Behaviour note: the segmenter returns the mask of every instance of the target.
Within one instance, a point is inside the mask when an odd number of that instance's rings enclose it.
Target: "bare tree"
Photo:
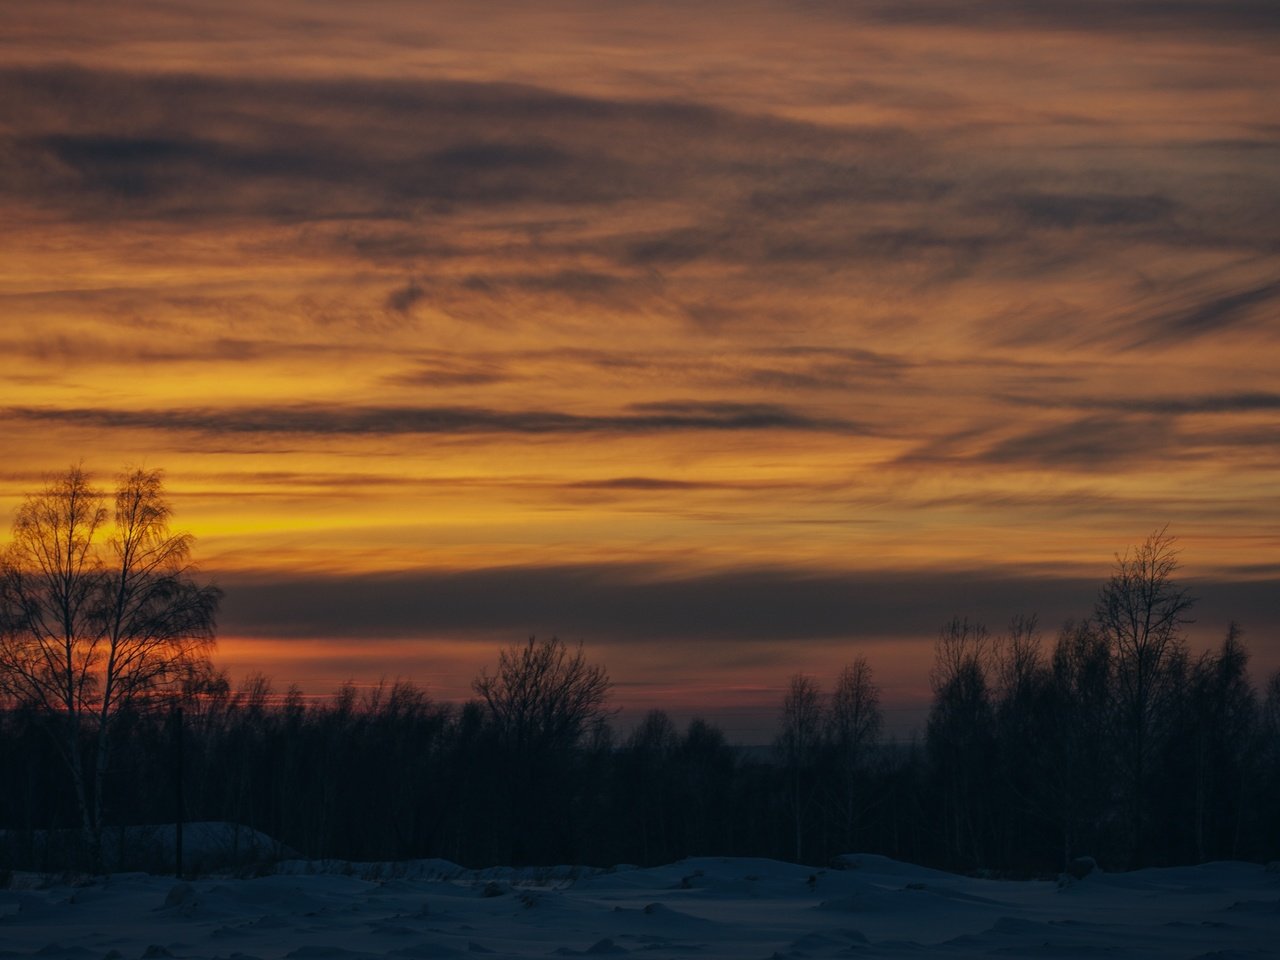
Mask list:
[[[933,701],[926,725],[926,743],[934,772],[938,778],[943,812],[941,823],[944,839],[954,854],[976,865],[983,865],[987,855],[992,813],[990,799],[995,754],[994,715],[989,676],[992,669],[993,644],[988,630],[981,624],[956,617],[942,628],[935,646],[935,664],[931,673]]]
[[[1002,700],[1013,701],[1025,697],[1030,686],[1034,685],[1043,666],[1038,616],[1020,614],[1012,618],[1007,632],[994,649],[995,671],[999,687],[998,694]]]
[[[1055,821],[1062,835],[1062,869],[1079,853],[1092,853],[1101,840],[1101,830],[1109,800],[1113,753],[1110,746],[1112,702],[1112,662],[1108,643],[1089,622],[1068,622],[1061,630],[1052,655],[1051,672],[1050,726],[1043,746],[1048,758],[1047,777]]]
[[[504,740],[519,749],[573,746],[595,725],[606,720],[611,713],[605,706],[611,685],[604,667],[588,665],[581,644],[573,652],[557,637],[539,641],[532,637],[525,644],[500,651],[497,673],[491,675],[485,670],[473,682],[473,689],[485,702],[491,719]]]
[[[874,679],[872,670],[865,657],[857,657],[854,662],[844,667],[839,675],[832,694],[828,722],[829,732],[833,742],[854,759],[860,759],[863,751],[877,740],[883,721],[880,705],[880,690]]]
[[[1198,860],[1238,858],[1247,790],[1253,758],[1261,753],[1258,700],[1248,675],[1249,656],[1239,625],[1232,621],[1218,651],[1204,653],[1192,667],[1188,688],[1184,693],[1185,728],[1189,735],[1177,744],[1179,752],[1190,756],[1192,771],[1195,854]]]
[[[865,798],[859,798],[859,782],[870,751],[878,740],[883,721],[880,705],[880,690],[874,680],[871,668],[865,657],[859,657],[842,669],[831,696],[827,720],[827,739],[834,756],[839,782],[838,804],[844,845],[851,851],[858,815],[867,805]]]
[[[935,696],[949,686],[973,679],[974,675],[981,680],[985,695],[989,693],[990,674],[996,657],[996,647],[986,626],[979,622],[971,622],[966,618],[956,617],[943,626],[935,643],[935,661],[930,673],[930,680]]]
[[[804,824],[816,787],[816,776],[820,758],[824,718],[821,689],[812,678],[799,674],[791,676],[782,709],[782,728],[775,744],[786,770],[789,782],[794,831],[795,858],[798,863],[802,860]]]
[[[1194,602],[1189,590],[1172,580],[1178,565],[1175,539],[1164,528],[1149,535],[1141,546],[1116,557],[1116,568],[1096,600],[1094,616],[1096,627],[1111,648],[1126,780],[1126,797],[1134,867],[1142,865],[1144,855],[1146,795],[1159,717],[1169,698],[1186,655],[1181,627],[1192,621],[1184,615]]]
[[[190,561],[191,535],[169,531],[170,512],[159,471],[135,470],[120,476],[111,512],[82,469],[74,467],[23,502],[13,525],[13,537],[0,562],[0,692],[52,720],[57,748],[69,771],[94,865],[100,868],[104,787],[110,762],[115,721],[121,712],[180,685],[195,661],[206,659],[212,644],[220,590],[196,583]]]
[[[1037,616],[1021,614],[1012,617],[1007,631],[996,644],[993,671],[998,781],[995,802],[1002,815],[994,818],[993,826],[1001,860],[1011,863],[1029,855],[1029,838],[1058,825],[1059,794],[1051,785],[1057,773],[1052,756],[1056,735],[1053,716],[1055,701],[1054,674],[1044,658]]]
[[[574,793],[565,787],[584,778],[584,771],[576,750],[590,734],[598,733],[611,713],[606,706],[610,683],[605,668],[588,664],[581,645],[572,650],[556,637],[540,641],[532,637],[525,644],[500,651],[497,673],[482,672],[473,682],[473,689],[483,700],[505,769],[503,778],[512,787],[504,799],[507,806],[506,824],[508,856],[518,864],[545,856],[571,860],[579,823],[561,799]]]

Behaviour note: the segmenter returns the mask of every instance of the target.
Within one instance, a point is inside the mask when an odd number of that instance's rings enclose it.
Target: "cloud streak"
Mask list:
[[[1216,31],[1250,34],[1280,32],[1280,16],[1273,5],[1263,0],[1083,0],[1067,5],[1031,5],[1012,0],[985,0],[977,5],[956,0],[913,0],[911,4],[863,3],[850,6],[851,15],[911,26],[926,24],[961,26],[973,29],[1039,29],[1124,34],[1157,32]]]
[[[1042,397],[1014,396],[1006,399],[1020,405],[1044,408],[1070,408],[1080,410],[1096,410],[1123,413],[1139,413],[1163,415],[1227,414],[1261,412],[1280,410],[1280,393],[1264,391],[1238,393],[1222,393],[1184,396],[1132,397],[1104,397],[1051,399]]]
[[[231,81],[195,76],[152,76],[78,70],[0,70],[7,94],[0,98],[0,112],[15,128],[1,147],[10,169],[9,196],[37,193],[70,215],[189,219],[253,214],[274,220],[359,215],[396,219],[424,204],[446,211],[455,205],[489,207],[537,201],[574,207],[683,190],[687,179],[665,176],[663,166],[642,162],[654,152],[647,140],[693,142],[704,159],[713,160],[754,136],[771,135],[804,144],[840,142],[840,136],[796,123],[738,116],[709,107],[671,102],[610,102],[509,84],[446,82]],[[718,131],[713,139],[696,136],[709,128]]]
[[[287,406],[237,409],[194,408],[138,411],[78,408],[8,407],[2,414],[16,420],[59,423],[105,429],[138,429],[216,434],[366,435],[437,434],[518,434],[541,435],[599,433],[616,434],[682,431],[741,431],[774,430],[850,433],[865,432],[865,428],[849,420],[812,416],[777,404],[716,402],[653,402],[633,404],[626,413],[591,415],[542,410],[500,410],[477,407],[360,407]]]
[[[1135,343],[1137,347],[1187,341],[1211,335],[1240,325],[1258,317],[1262,312],[1259,308],[1267,307],[1280,298],[1280,281],[1275,281],[1224,294],[1212,295],[1191,306],[1178,309],[1154,316],[1145,322],[1145,331]]]

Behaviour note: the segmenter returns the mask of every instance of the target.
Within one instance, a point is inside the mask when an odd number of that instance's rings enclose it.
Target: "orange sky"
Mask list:
[[[1114,553],[1168,523],[1201,599],[1194,639],[1203,645],[1239,618],[1260,671],[1280,668],[1280,255],[1280,74],[1274,63],[1280,16],[1249,0],[1089,0],[1062,10],[1001,0],[814,3],[225,3],[16,3],[0,36],[0,430],[0,507],[6,516],[43,475],[81,460],[105,482],[127,463],[164,467],[180,524],[197,534],[200,565],[226,589],[219,658],[237,675],[254,667],[320,694],[347,677],[407,676],[452,699],[502,645],[536,632],[583,640],[618,682],[619,703],[721,712],[732,734],[760,737],[789,672],[830,678],[854,654],[868,655],[905,730],[926,690],[932,635],[952,613],[984,618],[996,630],[1014,613],[1039,610],[1050,639],[1066,616],[1085,616]]]

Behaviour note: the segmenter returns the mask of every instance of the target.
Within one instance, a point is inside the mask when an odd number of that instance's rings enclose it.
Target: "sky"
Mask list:
[[[1048,644],[1066,619],[1086,617],[1118,553],[1167,524],[1198,602],[1189,639],[1201,650],[1239,620],[1260,678],[1280,665],[1280,8],[1267,0],[1088,0],[1062,5],[993,0],[429,2],[18,2],[7,4],[0,53],[0,516],[50,476],[80,462],[106,486],[127,465],[164,469],[177,525],[194,533],[201,572],[225,589],[216,660],[236,678],[252,670],[321,695],[345,680],[412,679],[445,701],[468,697],[470,680],[507,645],[554,633],[609,669],[624,722],[652,706],[716,719],[736,739],[767,739],[789,675],[803,671],[829,687],[842,664],[865,655],[882,685],[892,731],[919,723],[937,631],[953,615],[982,620],[997,634],[1013,615],[1038,613]]]

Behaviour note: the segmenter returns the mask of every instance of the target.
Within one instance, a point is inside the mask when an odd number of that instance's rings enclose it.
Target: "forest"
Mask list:
[[[1256,690],[1242,630],[1233,623],[1215,649],[1193,656],[1184,635],[1194,597],[1177,579],[1177,541],[1162,529],[1119,557],[1090,610],[1049,637],[1033,616],[1015,616],[1001,633],[961,617],[940,626],[930,678],[933,696],[923,735],[906,742],[886,739],[873,666],[855,652],[836,678],[793,675],[778,706],[776,739],[770,747],[741,748],[704,719],[679,728],[661,711],[651,711],[625,735],[615,732],[607,669],[553,636],[514,644],[473,681],[474,698],[462,705],[435,701],[422,686],[403,680],[363,689],[349,683],[325,699],[253,674],[236,684],[210,660],[218,591],[200,584],[189,561],[190,537],[172,534],[158,472],[123,476],[113,506],[74,469],[20,511],[0,585],[0,870],[166,869],[126,845],[123,825],[225,820],[255,829],[278,842],[273,854],[359,861],[438,857],[465,865],[661,864],[692,856],[761,856],[823,866],[842,853],[862,852],[984,876],[1052,876],[1085,856],[1112,870],[1233,859],[1265,861],[1280,857],[1280,671]],[[109,526],[104,553],[91,549]]]

